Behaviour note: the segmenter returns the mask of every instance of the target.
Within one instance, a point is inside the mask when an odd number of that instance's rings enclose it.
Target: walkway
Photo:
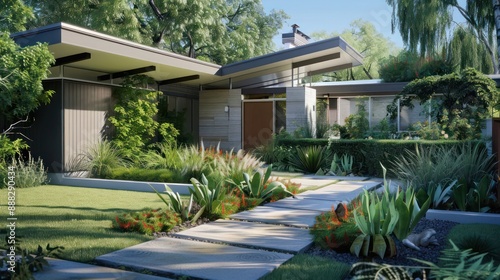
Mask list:
[[[137,271],[149,271],[161,276],[174,278],[184,276],[205,279],[257,279],[269,273],[298,253],[305,251],[312,245],[312,238],[309,234],[309,229],[314,223],[315,217],[323,211],[328,211],[342,201],[348,201],[355,197],[365,188],[372,189],[381,183],[364,178],[342,177],[325,177],[309,176],[291,180],[297,183],[301,183],[301,187],[316,186],[323,186],[322,188],[301,193],[295,198],[288,198],[233,215],[227,220],[222,219],[177,233],[172,237],[163,237],[104,255],[95,259],[98,263],[106,266],[125,268]],[[113,273],[128,273],[127,276],[114,277],[111,271],[106,278],[96,275],[86,274],[77,279],[145,279],[146,275],[118,270]],[[47,277],[49,273],[41,272],[35,279],[64,279],[62,278]],[[60,269],[60,273],[70,272],[71,268],[65,270]],[[96,267],[96,269],[110,270],[111,268]],[[58,267],[52,267],[51,272],[56,272]],[[160,279],[152,276],[147,279]]]

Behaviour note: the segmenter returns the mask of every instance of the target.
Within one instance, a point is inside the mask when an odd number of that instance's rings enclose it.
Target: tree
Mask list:
[[[0,110],[6,119],[11,122],[25,117],[34,110],[41,104],[50,102],[52,92],[44,90],[42,84],[43,79],[47,78],[48,73],[48,69],[55,60],[46,45],[40,44],[33,46],[21,48],[10,37],[8,33],[5,32],[0,35]]]
[[[494,37],[495,25],[497,21],[496,29],[500,28],[500,20],[493,15],[500,15],[498,0],[465,0],[465,7],[460,4],[458,0],[417,0],[413,1],[403,0],[386,0],[389,5],[393,8],[392,23],[393,33],[396,28],[400,31],[403,40],[408,46],[411,51],[419,51],[422,56],[433,54],[440,48],[446,44],[446,33],[453,21],[453,11],[457,11],[465,19],[470,31],[485,48],[494,67],[494,72],[499,74],[499,64],[498,59],[500,51],[500,37],[497,37],[497,52],[494,51]]]
[[[493,62],[490,58],[487,50],[484,45],[479,42],[471,30],[467,30],[468,27],[457,26],[455,29],[449,43],[445,49],[447,58],[453,67],[455,72],[459,72],[469,67],[474,68],[483,73],[487,74],[495,72]]]
[[[499,94],[496,88],[496,83],[490,78],[472,68],[466,68],[460,74],[454,73],[441,76],[430,76],[410,82],[396,98],[388,110],[391,117],[397,116],[397,107],[395,104],[399,98],[401,108],[405,106],[410,108],[414,108],[414,101],[419,101],[422,106],[430,100],[437,101],[441,110],[435,115],[438,123],[451,138],[458,139],[466,139],[477,138],[480,136],[483,125],[483,120],[490,116],[492,108],[497,105],[500,99]]]
[[[324,76],[330,75],[335,80],[351,80],[374,79],[379,78],[379,73],[380,61],[386,58],[390,55],[396,53],[397,47],[387,38],[377,31],[372,23],[359,19],[354,21],[350,24],[351,28],[342,32],[341,34],[333,33],[329,35],[324,32],[317,32],[312,34],[313,39],[324,39],[337,36],[341,37],[355,49],[361,53],[364,57],[362,66],[340,71],[325,75]]]
[[[384,80],[384,82],[408,82],[420,78],[436,75],[443,75],[452,73],[454,67],[448,58],[442,55],[438,56],[429,56],[425,58],[420,57],[417,53],[406,50],[402,50],[397,56],[391,56],[381,61],[379,70],[380,78]]]
[[[24,30],[25,26],[25,23],[33,17],[32,9],[23,4],[23,1],[19,0],[0,0],[0,6],[3,9],[0,9],[0,30],[6,32],[15,32]]]
[[[265,13],[260,0],[199,0],[195,1],[177,0],[150,0],[146,1],[114,0],[103,1],[93,0],[62,1],[56,0],[26,0],[28,4],[34,8],[36,19],[30,23],[37,26],[63,21],[122,38],[168,50],[191,57],[222,64],[246,59],[271,52],[274,48],[272,38],[282,26],[282,22],[286,17],[283,11],[272,11],[268,14]]]
[[[64,22],[105,33],[111,35],[141,43],[145,42],[142,34],[146,32],[141,25],[137,17],[138,9],[130,0],[108,0],[104,1],[94,0],[73,0],[69,1],[49,0],[25,0],[25,4],[33,8],[36,17],[28,23],[29,27],[37,27],[59,22]]]
[[[194,1],[172,0],[148,0],[149,9],[139,8],[146,12],[143,23],[149,26],[152,37],[152,44],[158,47],[167,49],[190,57],[197,58],[222,64],[238,61],[271,52],[274,48],[272,38],[282,26],[282,22],[288,16],[282,11],[271,11],[270,15],[265,14],[260,0],[204,0]]]

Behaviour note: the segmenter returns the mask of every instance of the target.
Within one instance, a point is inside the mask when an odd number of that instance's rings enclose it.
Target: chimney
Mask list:
[[[298,29],[300,26],[296,24],[294,24],[290,27],[292,27],[292,32],[290,33],[286,33],[282,34],[282,42],[285,46],[286,49],[292,48],[303,45],[307,44],[310,38],[310,37],[305,34]]]

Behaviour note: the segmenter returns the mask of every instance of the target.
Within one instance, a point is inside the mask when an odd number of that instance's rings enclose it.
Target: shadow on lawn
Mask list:
[[[92,211],[107,212],[111,212],[115,213],[124,212],[139,211],[147,209],[147,207],[140,209],[119,208],[109,208],[101,209],[103,208],[82,207],[62,206],[57,206],[37,205],[27,205],[17,204],[16,207],[37,208],[60,209],[66,209],[79,210]],[[6,206],[4,205],[0,205],[1,206]]]

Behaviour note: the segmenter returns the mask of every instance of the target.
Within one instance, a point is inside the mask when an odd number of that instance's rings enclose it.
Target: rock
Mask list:
[[[436,230],[432,229],[427,229],[418,234],[410,234],[407,238],[402,241],[403,244],[408,247],[417,250],[421,251],[420,250],[419,246],[426,247],[432,244],[438,246],[439,244],[436,238]]]

